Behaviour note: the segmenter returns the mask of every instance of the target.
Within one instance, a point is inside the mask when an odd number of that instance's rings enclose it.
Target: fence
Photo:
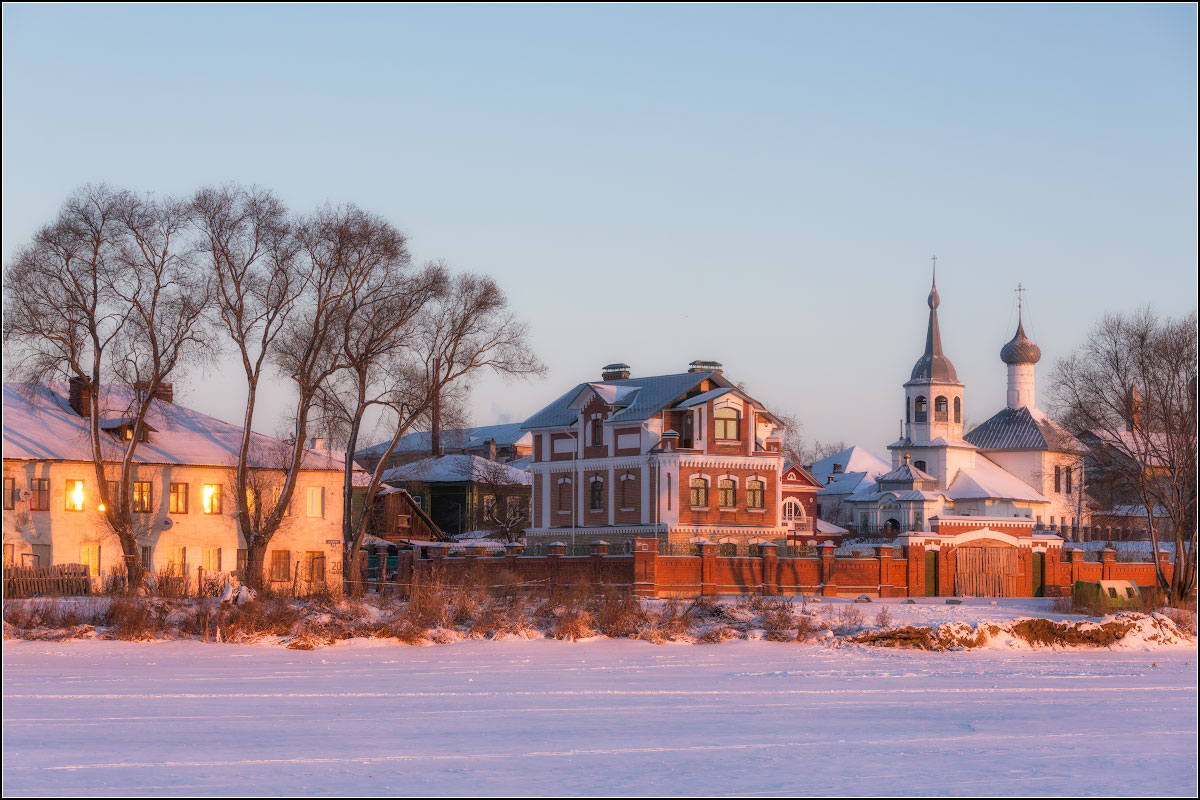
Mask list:
[[[4,566],[4,594],[6,598],[15,598],[52,595],[82,595],[91,593],[92,583],[87,564],[61,564],[41,567]]]

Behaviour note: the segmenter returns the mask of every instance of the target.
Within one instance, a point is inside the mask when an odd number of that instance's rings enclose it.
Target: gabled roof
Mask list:
[[[952,500],[969,499],[1006,499],[1046,503],[1048,499],[1023,481],[980,454],[976,457],[975,466],[970,469],[960,469],[949,485],[947,494]]]
[[[786,477],[790,471],[795,471],[799,476],[800,480],[809,483],[814,487],[821,488],[822,484],[803,466],[795,462],[786,462],[780,475]]]
[[[1085,446],[1075,437],[1036,408],[1021,407],[1003,409],[965,435],[964,439],[982,450],[1047,450],[1056,452],[1077,453],[1087,452]]]
[[[825,486],[829,476],[836,476],[846,473],[868,473],[871,477],[888,472],[891,468],[890,462],[871,453],[865,449],[856,445],[848,448],[833,455],[814,462],[809,469],[812,475]],[[840,471],[834,472],[834,464],[840,465]]]
[[[572,425],[578,419],[578,411],[571,407],[581,391],[587,386],[599,391],[598,387],[612,386],[621,389],[638,389],[635,393],[622,396],[631,398],[629,404],[614,413],[606,422],[614,424],[629,422],[641,422],[662,410],[705,380],[710,380],[722,386],[731,385],[717,372],[691,372],[668,375],[608,381],[581,383],[526,420],[521,427],[525,430]]]
[[[517,444],[531,444],[531,435],[522,430],[521,423],[509,423],[441,431],[441,440],[444,447],[454,449],[472,449],[486,445],[488,440],[495,440],[498,447],[511,446]],[[426,431],[408,433],[400,439],[393,453],[418,453],[431,451],[431,433]],[[358,450],[356,455],[379,455],[386,449],[388,442],[383,443]]]
[[[476,482],[521,485],[530,485],[532,481],[530,473],[506,463],[496,462],[474,455],[459,454],[428,458],[387,469],[382,476],[383,481],[438,483]]]
[[[3,458],[11,459],[91,462],[90,420],[78,416],[69,404],[67,383],[44,385],[6,382],[3,389]],[[242,432],[241,428],[185,407],[155,399],[146,418],[155,433],[148,441],[137,443],[133,461],[140,464],[168,464],[233,468],[236,464]],[[281,456],[290,456],[291,446],[273,438],[252,432],[251,465],[270,469],[279,466]],[[129,393],[119,386],[101,390],[100,405],[105,422],[128,424]],[[343,471],[345,454],[339,451],[307,450],[301,468]],[[100,440],[106,461],[120,461],[124,445],[104,435]]]
[[[883,475],[876,477],[876,482],[881,484],[887,482],[905,482],[932,481],[936,483],[937,478],[921,470],[910,463],[906,463],[895,469]]]

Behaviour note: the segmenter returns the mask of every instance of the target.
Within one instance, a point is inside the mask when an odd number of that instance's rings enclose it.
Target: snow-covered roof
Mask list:
[[[828,485],[828,478],[833,475],[836,481],[838,477],[847,473],[864,473],[871,477],[887,473],[891,468],[890,462],[871,453],[862,447],[856,445],[813,463],[808,471],[824,485]],[[853,484],[857,486],[857,481]]]
[[[982,450],[1024,450],[1031,449],[1073,453],[1082,453],[1087,450],[1079,440],[1036,408],[1020,407],[1003,409],[965,435],[964,439]]]
[[[816,531],[820,533],[839,533],[843,534],[848,532],[846,529],[834,524],[818,518],[815,523]]]
[[[44,385],[5,382],[3,392],[3,458],[10,459],[68,461],[92,461],[89,420],[76,414],[69,404],[67,383]],[[157,399],[152,401],[147,420],[154,432],[147,441],[138,443],[134,453],[134,463],[227,467],[236,466],[242,432],[241,428],[185,407]],[[290,444],[252,432],[251,464],[256,467],[277,468],[286,463],[291,451]],[[125,420],[131,394],[119,386],[102,390],[100,398],[102,417],[109,422]],[[345,454],[339,451],[308,450],[303,458],[302,469],[343,471]],[[100,438],[105,460],[120,461],[125,444],[106,435]]]
[[[822,487],[818,494],[834,496],[844,495],[851,500],[856,499],[865,493],[869,493],[875,490],[876,480],[874,476],[864,472],[855,472],[836,476],[833,480]]]
[[[960,469],[949,485],[947,493],[952,500],[969,499],[1006,499],[1045,503],[1049,500],[1020,479],[980,454],[976,458],[974,467],[970,469]]]
[[[723,387],[702,393],[686,400],[678,404],[677,408],[688,408],[704,404],[708,402],[719,398],[737,390],[732,387]]]
[[[478,456],[461,454],[427,458],[385,470],[382,477],[384,481],[437,483],[442,482],[464,482],[469,481],[521,485],[531,485],[532,480],[529,472],[506,463],[496,462]]]
[[[611,423],[639,422],[655,414],[705,380],[709,380],[724,386],[730,385],[718,372],[690,372],[667,375],[609,381],[581,383],[527,419],[521,427],[526,430],[573,425],[579,413],[571,407],[581,390],[589,386],[599,392],[599,387],[615,386],[621,389],[637,389],[636,393],[632,393],[629,405],[617,411],[607,420]]]
[[[441,433],[441,443],[447,449],[472,449],[485,446],[489,440],[494,440],[498,447],[517,445],[532,445],[532,435],[522,430],[521,422],[447,430]],[[431,432],[410,432],[401,438],[393,453],[412,453],[431,452]],[[359,455],[379,455],[386,449],[388,441],[357,451]]]

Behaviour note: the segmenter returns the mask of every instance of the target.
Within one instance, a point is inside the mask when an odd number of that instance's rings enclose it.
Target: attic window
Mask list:
[[[839,474],[843,472],[843,465],[835,463],[833,466],[832,472],[835,474]]]

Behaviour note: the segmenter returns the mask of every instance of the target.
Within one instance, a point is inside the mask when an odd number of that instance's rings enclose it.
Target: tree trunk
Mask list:
[[[247,542],[247,560],[246,573],[243,577],[245,584],[255,591],[260,591],[267,585],[265,573],[265,558],[268,541],[255,537],[253,542]]]

